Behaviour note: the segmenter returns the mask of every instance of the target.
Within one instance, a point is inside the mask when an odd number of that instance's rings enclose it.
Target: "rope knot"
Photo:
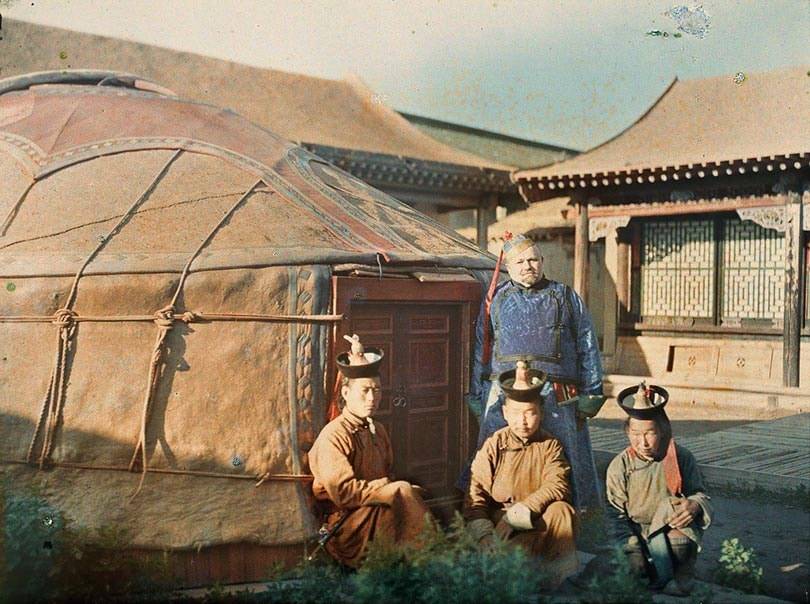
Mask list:
[[[69,329],[74,326],[77,315],[73,310],[66,308],[61,308],[54,313],[52,323],[60,328]]]
[[[174,306],[168,306],[159,310],[154,313],[154,322],[158,328],[168,330],[172,328],[175,319],[174,314]]]
[[[192,311],[186,311],[180,315],[179,320],[187,324],[193,322],[198,321],[200,316]]]

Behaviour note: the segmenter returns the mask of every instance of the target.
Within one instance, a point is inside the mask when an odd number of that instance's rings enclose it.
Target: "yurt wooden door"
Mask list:
[[[394,449],[396,477],[412,481],[427,489],[430,499],[439,503],[455,496],[454,486],[462,465],[469,451],[470,421],[462,396],[468,387],[472,325],[481,295],[480,284],[472,282],[423,283],[413,279],[379,279],[336,277],[334,281],[335,311],[344,314],[344,320],[337,328],[334,341],[338,351],[343,347],[343,334],[358,333],[365,345],[381,347],[385,355],[381,376],[383,392],[380,408],[375,418],[387,427]]]

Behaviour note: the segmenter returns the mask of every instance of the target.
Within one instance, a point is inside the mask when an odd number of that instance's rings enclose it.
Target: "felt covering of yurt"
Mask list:
[[[236,542],[276,545],[301,543],[313,535],[316,521],[309,508],[306,452],[324,421],[328,331],[338,318],[329,314],[331,269],[342,262],[385,267],[446,267],[491,271],[493,259],[438,223],[226,109],[179,99],[156,85],[131,76],[98,72],[59,72],[0,80],[0,435],[0,470],[14,487],[33,489],[73,521],[90,528],[114,525],[127,531],[133,547],[186,549]]]

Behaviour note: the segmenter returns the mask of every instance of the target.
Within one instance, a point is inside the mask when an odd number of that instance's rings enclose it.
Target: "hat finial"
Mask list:
[[[381,362],[384,355],[382,349],[371,347],[365,347],[356,333],[351,336],[347,335],[342,336],[351,344],[350,351],[339,353],[336,359],[339,372],[345,377],[352,379],[363,377],[372,377],[379,376]]]
[[[637,391],[633,396],[634,408],[645,408],[650,406],[649,403],[648,389],[646,386],[645,382],[641,382],[638,387]]]
[[[632,417],[643,420],[650,419],[660,414],[664,414],[664,407],[668,401],[669,395],[665,389],[659,386],[653,385],[648,386],[646,382],[642,382],[636,386],[631,386],[620,391],[617,397],[617,402],[624,412]]]
[[[363,365],[368,364],[369,361],[365,358],[364,354],[365,350],[363,345],[360,341],[359,337],[356,333],[350,336],[344,334],[343,338],[351,343],[351,348],[348,356],[349,358],[350,365]]]
[[[529,364],[523,360],[519,360],[516,364],[516,368],[499,374],[498,380],[505,395],[509,399],[520,402],[538,402],[540,397],[540,393],[547,379],[547,374],[542,371],[530,368]]]
[[[530,388],[531,386],[528,375],[528,367],[525,361],[516,361],[515,379],[513,384],[513,388],[523,390]]]

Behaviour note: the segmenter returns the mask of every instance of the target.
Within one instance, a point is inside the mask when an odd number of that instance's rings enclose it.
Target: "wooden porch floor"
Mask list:
[[[754,422],[702,435],[682,438],[675,438],[694,454],[705,480],[712,486],[739,486],[741,482],[748,486],[758,486],[777,491],[791,490],[801,486],[810,490],[810,413],[803,413],[774,420]],[[628,445],[623,430],[605,427],[589,426],[595,456],[599,464],[606,463]]]

